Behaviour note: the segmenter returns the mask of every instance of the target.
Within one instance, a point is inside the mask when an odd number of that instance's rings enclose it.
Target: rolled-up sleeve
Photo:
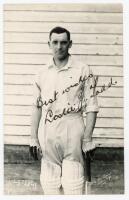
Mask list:
[[[38,102],[41,97],[41,93],[40,80],[40,73],[38,72],[35,76],[34,80],[33,81],[33,96],[32,105],[39,107],[38,106]]]
[[[92,71],[89,66],[87,66],[86,75],[87,78],[86,79],[84,87],[84,97],[86,101],[86,109],[85,111],[86,113],[91,112],[98,112],[99,110],[98,101],[95,90],[96,90],[95,83],[95,77]]]

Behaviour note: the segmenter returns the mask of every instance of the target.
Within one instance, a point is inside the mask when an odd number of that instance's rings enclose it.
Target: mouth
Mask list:
[[[57,51],[56,54],[63,54],[65,52],[61,51]]]

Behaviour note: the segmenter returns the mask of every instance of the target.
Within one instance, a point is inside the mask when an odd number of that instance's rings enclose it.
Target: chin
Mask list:
[[[66,55],[59,55],[58,54],[57,59],[62,60],[66,58],[68,56]]]

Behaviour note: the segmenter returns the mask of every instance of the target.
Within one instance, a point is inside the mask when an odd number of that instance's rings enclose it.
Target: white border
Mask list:
[[[126,2],[125,3],[129,1],[127,0],[5,0],[4,3],[16,3],[18,4],[23,3],[27,4],[32,3],[122,3]]]
[[[3,22],[2,24],[3,20],[2,6],[0,3],[0,181],[1,179],[0,184],[0,195],[2,191],[3,193],[3,174],[4,176],[3,169],[3,94],[2,96],[3,92]]]
[[[124,164],[124,168],[125,186],[125,193],[128,195],[127,200],[129,197],[129,189],[128,191],[129,185],[129,151],[129,136],[128,132],[129,128],[129,123],[128,119],[129,115],[129,81],[129,3],[127,0],[126,3],[124,5],[124,12],[123,19],[124,25],[123,34],[124,52],[124,86],[124,139],[125,137],[124,142],[125,155]]]
[[[128,118],[129,110],[129,27],[129,0],[73,0],[75,1],[67,0],[36,0],[6,0],[0,2],[0,31],[1,29],[0,36],[0,73],[0,83],[1,81],[0,88],[0,140],[0,195],[0,199],[13,199],[11,200],[20,199],[24,199],[28,200],[35,199],[33,200],[46,199],[56,199],[54,200],[61,199],[74,199],[83,200],[83,199],[90,200],[88,199],[103,200],[109,199],[116,200],[114,199],[121,200],[125,200],[129,199],[129,189],[128,191],[129,185],[129,133],[129,122]],[[8,4],[14,3],[18,4],[25,3],[23,4],[36,3],[122,3],[124,7],[124,38],[124,92],[125,96],[124,105],[125,109],[124,110],[124,114],[125,120],[124,118],[125,140],[125,194],[123,195],[92,195],[84,196],[86,195],[80,196],[56,196],[52,195],[52,196],[26,195],[19,195],[15,196],[11,195],[10,196],[4,195],[2,195],[3,191],[3,142],[3,112],[1,112],[3,109],[3,75],[2,77],[3,71],[3,22],[2,24],[3,19],[3,15],[2,8],[3,4]]]

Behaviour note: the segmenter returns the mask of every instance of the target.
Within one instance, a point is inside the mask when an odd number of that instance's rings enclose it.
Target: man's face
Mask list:
[[[67,57],[70,46],[71,48],[72,42],[73,41],[68,40],[67,35],[67,33],[66,32],[58,34],[56,33],[52,33],[51,38],[51,39],[48,43],[51,50],[52,48],[53,57],[56,59],[63,60]]]

